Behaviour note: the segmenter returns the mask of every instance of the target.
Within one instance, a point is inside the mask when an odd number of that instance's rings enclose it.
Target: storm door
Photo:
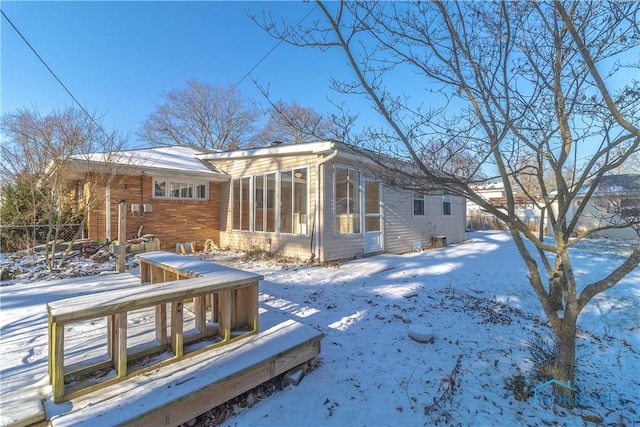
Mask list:
[[[364,252],[367,253],[379,252],[384,250],[383,243],[383,222],[380,195],[380,184],[377,182],[367,182],[365,184],[365,195],[364,242]]]

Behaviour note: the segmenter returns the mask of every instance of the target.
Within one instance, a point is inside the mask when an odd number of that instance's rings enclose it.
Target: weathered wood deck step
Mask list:
[[[26,387],[15,393],[3,393],[1,410],[0,425],[10,427],[19,427],[37,425],[45,425],[45,411],[43,403],[44,397],[42,391],[42,386]]]
[[[129,371],[128,320],[130,312],[155,306],[155,330],[156,338],[160,344],[157,349],[148,348],[132,357],[136,359],[159,352],[169,345],[175,357],[160,363],[171,363],[187,356],[184,345],[190,341],[184,334],[184,299],[193,300],[196,324],[200,338],[219,336],[221,340],[213,339],[209,347],[228,344],[234,340],[258,332],[258,283],[263,277],[257,274],[221,266],[215,275],[194,278],[101,293],[49,302],[46,307],[49,314],[49,371],[53,392],[54,401],[58,403],[126,379],[141,372]],[[107,352],[118,376],[98,383],[82,380],[73,387],[66,387],[66,381],[69,377],[69,371],[65,366],[65,325],[104,317],[108,319],[104,333],[107,341]],[[216,327],[208,327],[214,322],[207,322],[206,298],[216,296],[218,309],[210,314],[217,318]],[[104,369],[102,363],[91,366],[86,366],[80,371],[84,374]],[[168,332],[167,305],[171,306],[171,328]],[[145,366],[144,371],[155,370],[155,366]]]
[[[47,417],[53,426],[108,425],[134,425],[173,426],[178,425],[265,382],[278,375],[315,358],[319,353],[322,334],[314,329],[291,319],[262,331],[258,334],[245,339],[160,368],[156,370],[58,405],[48,405]]]
[[[118,274],[103,274],[93,276],[37,282],[24,286],[6,288],[0,300],[0,312],[5,313],[9,319],[21,319],[8,324],[3,321],[3,333],[0,337],[0,343],[6,348],[12,346],[4,342],[12,342],[22,348],[23,353],[27,356],[32,349],[37,353],[43,349],[46,351],[46,341],[42,348],[37,347],[38,336],[47,336],[47,321],[42,308],[52,295],[61,296],[58,290],[60,285],[75,284],[72,291],[65,287],[64,297],[71,297],[139,286],[141,279],[128,273]],[[39,359],[28,365],[10,365],[4,360],[0,391],[0,426],[9,426],[14,427],[45,424],[45,411],[43,403],[50,393],[50,386],[48,386],[47,364]]]

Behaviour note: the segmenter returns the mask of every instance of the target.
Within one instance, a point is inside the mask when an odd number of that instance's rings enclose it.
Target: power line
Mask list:
[[[274,47],[267,52],[257,63],[234,84],[232,88],[234,89],[247,77],[272,53],[275,51],[275,50],[293,30],[295,28],[302,24],[302,22],[318,7],[315,5],[304,17],[300,19],[296,25],[291,27],[280,39],[274,46]]]
[[[0,12],[7,21],[30,49],[56,80],[68,94],[81,110],[97,127],[107,138],[111,138],[102,127],[77,99],[51,68],[49,66],[25,37],[13,23],[5,13],[2,9]]]
[[[5,13],[4,11],[0,10],[2,15],[34,54],[66,92],[88,118],[96,125],[105,136],[109,137],[103,128],[95,120],[51,68],[24,36]],[[274,46],[246,73],[233,85],[234,89],[245,79],[263,62],[274,52],[289,34],[313,13],[317,6],[314,6],[311,10],[300,19],[295,26],[292,26]]]

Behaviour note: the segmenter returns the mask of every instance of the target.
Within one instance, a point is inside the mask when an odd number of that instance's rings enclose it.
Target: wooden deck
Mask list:
[[[130,378],[125,381],[59,404],[53,403],[51,389],[41,378],[47,378],[47,359],[39,360],[31,366],[22,365],[17,367],[3,366],[3,372],[11,372],[4,377],[0,397],[0,426],[48,425],[60,426],[73,425],[178,425],[280,374],[314,359],[319,353],[322,333],[292,320],[282,322],[282,317],[261,308],[259,334],[191,357]],[[27,348],[37,343],[42,347],[42,339],[47,333],[47,319],[43,301],[56,300],[56,282],[41,282],[29,286],[25,293],[38,291],[38,300],[30,307],[24,307],[25,317],[24,327],[14,329],[3,326],[2,341],[16,337],[10,342],[23,341],[21,352],[46,352],[46,348]],[[78,290],[73,297],[102,291],[140,286],[140,278],[126,274],[71,279]],[[0,309],[10,308],[11,297],[0,300]],[[15,293],[16,302],[28,300],[18,289]]]
[[[48,418],[53,427],[100,424],[100,420],[107,420],[105,425],[158,426],[176,426],[265,382],[316,357],[320,350],[321,333],[308,326],[290,320],[274,326],[242,341],[238,341],[222,348],[215,349],[161,368],[148,375],[141,375],[94,393],[72,400],[72,411]]]

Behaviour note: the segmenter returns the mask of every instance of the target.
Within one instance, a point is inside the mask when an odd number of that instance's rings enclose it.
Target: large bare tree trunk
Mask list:
[[[554,368],[554,379],[569,385],[570,389],[562,386],[558,384],[554,384],[554,394],[558,396],[573,396],[573,388],[575,383],[576,331],[576,324],[577,316],[572,313],[565,313],[566,317],[556,324],[554,328],[555,349],[556,349]],[[570,405],[573,399],[565,399],[560,402],[563,406]]]
[[[549,280],[549,300],[554,311],[563,310],[562,297],[562,290],[566,288],[567,284],[567,280],[563,270],[562,262],[557,262],[552,276]]]

